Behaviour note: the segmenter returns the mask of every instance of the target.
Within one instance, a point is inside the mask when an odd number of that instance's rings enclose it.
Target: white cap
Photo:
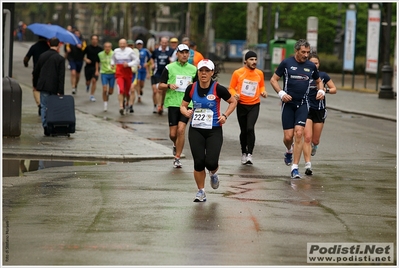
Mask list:
[[[143,44],[144,43],[143,40],[137,39],[139,40],[136,40],[135,44]]]
[[[179,51],[180,52],[185,50],[189,51],[189,47],[185,44],[180,44],[179,46],[178,44],[177,51]]]
[[[207,59],[204,59],[202,60],[198,63],[197,68],[198,70],[202,68],[203,67],[205,67],[209,69],[210,70],[214,70],[215,68],[214,64],[211,60]]]

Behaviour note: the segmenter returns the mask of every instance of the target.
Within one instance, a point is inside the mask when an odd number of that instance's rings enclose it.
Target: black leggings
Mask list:
[[[193,128],[190,124],[188,136],[191,151],[194,161],[194,170],[199,172],[204,170],[205,168],[211,171],[217,170],[218,166],[219,157],[223,142],[223,136],[222,127],[215,127],[212,129],[207,129]]]
[[[238,123],[239,121],[240,132],[240,136],[239,136],[241,147],[242,154],[246,153],[248,154],[252,154],[254,149],[255,141],[255,125],[258,118],[260,107],[260,103],[253,105],[244,105],[238,103],[236,108]]]

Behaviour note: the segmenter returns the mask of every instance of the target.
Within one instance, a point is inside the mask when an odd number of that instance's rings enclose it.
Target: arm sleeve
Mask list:
[[[34,68],[33,73],[32,71],[33,79],[33,87],[37,88],[38,79],[40,74],[40,70],[41,68],[42,62],[39,57],[39,59],[37,63]]]
[[[190,94],[193,84],[190,84],[186,89],[183,99],[185,101],[189,103],[190,103],[192,98],[191,98]]]
[[[166,66],[163,71],[160,78],[159,82],[162,83],[168,84],[167,83],[169,75],[167,66]]]
[[[228,89],[231,95],[233,95],[237,94],[236,88],[237,86],[238,81],[237,80],[238,76],[237,78],[237,73],[238,72],[234,71],[231,78],[230,82],[229,89]]]
[[[264,80],[264,75],[262,71],[260,69],[259,71],[259,76],[261,77],[259,85],[259,89],[261,93],[265,91],[266,90]]]
[[[130,55],[133,59],[133,60],[128,63],[128,66],[131,67],[140,65],[140,61],[139,57],[137,57],[133,51],[132,51]]]
[[[116,58],[115,57],[115,53],[113,53],[110,61],[110,65],[115,65]]]
[[[33,53],[32,49],[33,51],[32,46],[28,51],[25,57],[29,59],[28,60],[32,57]]]
[[[323,83],[325,87],[326,85],[331,79],[327,73],[323,73]]]
[[[99,54],[102,50],[100,52],[95,54],[95,60],[96,62],[100,63],[100,61]]]
[[[232,96],[228,89],[223,86],[219,84],[218,84],[216,88],[217,95],[221,98],[226,101]]]
[[[276,75],[280,77],[282,77],[282,76],[284,73],[285,64],[285,60],[283,60],[278,66],[275,72]]]
[[[315,67],[314,73],[313,71],[312,77],[315,81],[316,80],[320,78],[319,72]]]

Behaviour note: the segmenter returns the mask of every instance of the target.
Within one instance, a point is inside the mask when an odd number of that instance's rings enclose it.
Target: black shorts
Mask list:
[[[310,108],[309,111],[307,119],[309,119],[313,121],[313,123],[324,123],[327,116],[327,109],[317,110]]]
[[[86,66],[84,70],[85,71],[85,75],[86,81],[90,81],[93,78],[95,78],[96,82],[98,80],[98,76],[95,75],[95,67],[88,67]]]
[[[169,126],[177,126],[179,121],[183,122],[187,124],[189,120],[189,118],[185,117],[180,111],[180,107],[168,107],[168,116]]]
[[[151,76],[151,85],[154,85],[159,83],[160,79],[160,77],[156,76],[152,75],[154,76]]]
[[[308,105],[305,103],[301,105],[297,105],[290,102],[288,103],[283,103],[282,108],[282,125],[284,130],[289,129],[294,129],[296,125],[302,126],[305,127],[307,117],[309,112],[308,109]]]

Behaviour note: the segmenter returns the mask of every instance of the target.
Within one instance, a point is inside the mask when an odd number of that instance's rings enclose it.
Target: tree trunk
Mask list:
[[[207,2],[206,5],[205,27],[204,36],[205,45],[203,50],[201,51],[203,52],[202,54],[208,58],[209,57],[209,53],[211,49],[212,43],[214,40],[210,40],[210,35],[212,27],[212,16],[211,3]]]
[[[246,27],[247,31],[246,36],[247,47],[249,47],[258,43],[258,16],[259,18],[258,9],[258,3],[252,2],[248,2],[247,5],[247,20]]]
[[[66,19],[65,17],[68,10],[68,4],[66,3],[62,3],[61,6],[62,7],[60,13],[59,18],[59,22],[58,22],[61,27],[65,27],[66,28],[67,26]]]
[[[47,4],[46,17],[46,23],[53,23],[51,24],[55,23],[53,21],[53,15],[55,12],[55,5],[57,4],[53,3],[49,3],[51,4]]]
[[[189,31],[189,36],[190,40],[195,41],[193,42],[198,42],[202,40],[199,39],[198,27],[199,11],[200,13],[199,6],[201,4],[197,3],[189,3],[189,12],[190,16]]]

